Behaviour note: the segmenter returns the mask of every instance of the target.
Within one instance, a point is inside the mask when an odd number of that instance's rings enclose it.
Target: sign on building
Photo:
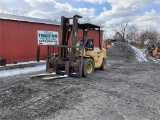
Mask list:
[[[58,37],[58,32],[52,31],[45,31],[39,30],[37,31],[38,39],[38,45],[58,45],[59,44]]]

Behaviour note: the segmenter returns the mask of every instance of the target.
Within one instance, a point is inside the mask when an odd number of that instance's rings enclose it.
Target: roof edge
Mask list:
[[[30,17],[22,16],[20,16],[9,14],[0,13],[0,19],[7,20],[19,21],[23,22],[38,23],[43,24],[56,25],[60,26],[60,22],[57,22],[52,20],[42,19]]]

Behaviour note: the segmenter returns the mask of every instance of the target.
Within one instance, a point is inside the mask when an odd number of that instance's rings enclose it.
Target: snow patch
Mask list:
[[[24,64],[37,63],[37,61],[30,61],[28,62],[20,62],[16,64],[6,64],[6,66],[12,66]],[[40,60],[39,63],[46,62],[45,60]]]
[[[131,46],[134,51],[136,55],[136,59],[140,62],[147,62],[148,61],[145,55],[146,54],[144,54],[137,48],[133,46]]]
[[[0,71],[0,78],[5,77],[13,76],[21,74],[30,73],[40,71],[42,71],[46,69],[46,65],[39,65],[35,67],[18,68],[16,69],[6,70]]]
[[[149,57],[148,58],[154,62],[158,63],[158,62],[155,58]]]

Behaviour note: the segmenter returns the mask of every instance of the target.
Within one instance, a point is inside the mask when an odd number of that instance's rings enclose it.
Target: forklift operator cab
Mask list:
[[[84,40],[82,40],[76,44],[78,45],[76,46],[84,46],[86,48],[84,49],[89,49],[94,50],[94,40],[92,39],[88,39],[88,41],[87,39],[85,43]]]

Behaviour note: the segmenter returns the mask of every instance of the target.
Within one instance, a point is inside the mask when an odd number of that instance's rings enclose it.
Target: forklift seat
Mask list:
[[[94,40],[93,39],[89,39],[86,41],[85,48],[88,48],[93,50],[94,48]]]

